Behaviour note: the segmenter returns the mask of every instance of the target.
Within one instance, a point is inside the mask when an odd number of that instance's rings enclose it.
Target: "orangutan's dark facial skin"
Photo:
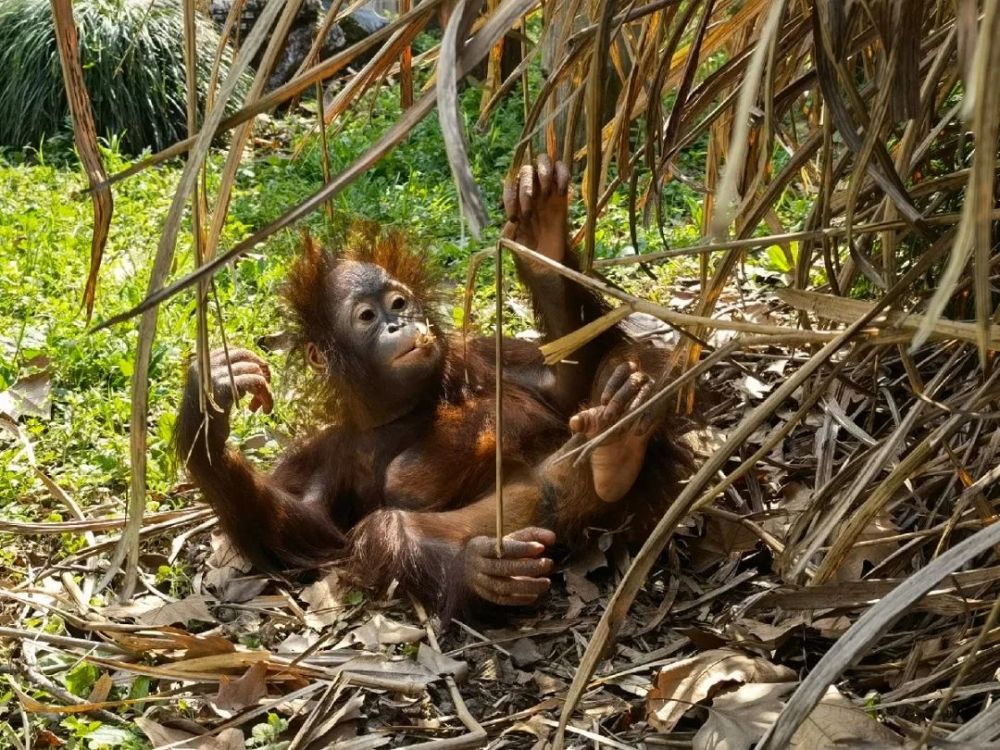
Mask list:
[[[438,380],[444,352],[441,343],[430,329],[421,304],[406,285],[394,278],[378,265],[350,260],[338,263],[328,279],[332,287],[330,299],[336,300],[330,316],[333,328],[330,343],[316,342],[307,348],[308,358],[313,367],[337,377],[362,381],[379,391],[386,414],[368,416],[378,421],[390,416],[395,418],[417,403]]]
[[[371,363],[384,373],[405,380],[437,365],[441,352],[430,332],[420,304],[405,285],[389,276],[384,269],[372,264],[350,261],[339,265],[335,281],[335,298],[341,300],[340,308],[336,312],[336,326],[370,352]]]

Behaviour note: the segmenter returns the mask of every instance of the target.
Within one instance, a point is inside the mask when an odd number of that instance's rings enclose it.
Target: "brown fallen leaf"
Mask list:
[[[753,657],[728,649],[713,649],[664,667],[657,676],[654,686],[647,695],[647,720],[660,732],[670,732],[683,715],[695,704],[713,696],[720,686],[730,687],[734,684],[791,682],[796,678],[795,672],[788,668],[774,664],[763,658]]]
[[[528,638],[520,638],[508,647],[507,649],[515,666],[521,668],[530,666],[543,659],[543,656],[532,639]]]
[[[110,630],[102,631],[103,635],[120,647],[135,655],[146,655],[152,652],[162,652],[179,651],[187,659],[218,654],[235,652],[235,647],[231,641],[216,635],[194,635],[173,627],[162,627],[157,635],[153,636]]]
[[[301,655],[318,642],[320,638],[319,634],[311,631],[293,633],[276,645],[275,650],[277,654],[284,654]]]
[[[395,690],[407,695],[419,695],[432,683],[440,679],[425,666],[408,659],[389,659],[381,655],[363,655],[352,659],[340,666],[337,670],[345,679],[353,684],[371,686]]]
[[[308,605],[305,617],[306,624],[309,628],[319,631],[337,622],[341,617],[344,611],[343,599],[346,589],[337,571],[331,571],[325,577],[303,589],[298,597]]]
[[[362,716],[362,709],[364,705],[363,691],[359,690],[342,705],[308,730],[303,738],[302,746],[311,750],[324,750],[331,747],[340,748],[347,742],[358,738],[358,724]],[[372,743],[370,747],[374,748],[387,743],[391,737],[385,737],[386,743]]]
[[[707,570],[710,566],[755,549],[760,542],[758,536],[741,524],[730,520],[713,516],[709,516],[706,520],[704,531],[692,544],[692,565],[695,570]]]
[[[773,388],[772,384],[765,383],[752,375],[746,375],[742,380],[738,382],[738,386],[744,395],[751,401],[760,401],[767,397],[767,396]]]
[[[417,662],[425,667],[434,674],[439,676],[452,675],[460,684],[468,678],[469,670],[467,662],[454,659],[441,653],[425,643],[420,643],[417,655]]]
[[[51,417],[51,378],[48,372],[38,372],[19,379],[5,391],[0,392],[0,412],[4,413],[16,421],[22,416],[36,417],[48,421]]]
[[[760,524],[762,528],[781,540],[785,540],[788,530],[796,521],[813,503],[814,493],[812,488],[800,482],[790,482],[781,488],[782,499],[778,502],[777,512],[768,516],[762,520]]]
[[[554,676],[536,670],[533,674],[532,678],[536,685],[538,693],[541,696],[560,694],[564,692],[567,686],[566,682]]]
[[[835,572],[834,579],[841,582],[861,580],[864,572],[865,562],[873,566],[882,562],[899,549],[899,542],[889,540],[883,542],[869,545],[859,546],[855,545],[847,554]],[[869,542],[888,539],[900,533],[887,513],[882,513],[871,522],[858,537],[857,542]]]
[[[584,603],[588,603],[596,599],[600,593],[598,586],[591,581],[586,575],[601,568],[607,567],[607,558],[604,552],[597,546],[591,546],[583,553],[574,557],[563,571],[566,588],[569,594],[576,596]]]
[[[266,576],[234,576],[225,582],[219,593],[219,601],[227,603],[248,603],[263,592],[270,582]]]
[[[564,618],[568,620],[572,620],[579,617],[586,605],[584,601],[579,596],[573,595],[568,595],[568,606]]]
[[[903,746],[902,739],[894,732],[876,720],[865,710],[855,705],[834,686],[829,686],[825,695],[792,737],[791,746],[792,750],[809,750],[828,747],[857,747],[865,745],[883,748]]]
[[[228,728],[219,733],[217,736],[199,737],[192,746],[193,750],[245,750],[245,740],[242,731],[236,728]]]
[[[264,650],[256,650],[252,651],[238,651],[181,660],[165,666],[161,669],[178,674],[202,674],[210,672],[220,674],[222,670],[238,670],[248,668],[260,662],[269,663],[270,653]]]
[[[105,617],[112,620],[130,619],[135,620],[163,606],[163,599],[157,596],[150,595],[134,596],[131,600],[121,604],[111,604],[101,608],[100,613]]]
[[[815,619],[810,625],[815,629],[824,637],[833,639],[838,638],[845,633],[851,627],[852,621],[847,617],[841,615]]]
[[[227,537],[218,530],[212,534],[210,541],[212,548],[212,552],[207,561],[207,570],[204,577],[204,584],[217,593],[225,601],[226,586],[230,580],[248,572],[251,568],[251,564],[240,555]]]
[[[544,721],[542,717],[537,715],[528,718],[525,720],[516,722],[502,732],[502,736],[514,733],[520,733],[529,734],[540,740],[545,740],[551,735],[551,728]]]
[[[69,705],[63,705],[44,703],[35,699],[22,690],[15,682],[11,682],[10,686],[25,711],[31,713],[62,715],[69,715],[82,714],[107,709],[116,709],[154,700],[151,696],[111,701],[74,703]]]
[[[218,693],[213,702],[218,710],[235,712],[257,704],[267,693],[266,683],[267,667],[265,662],[254,663],[241,677],[231,678],[225,675],[221,675]]]
[[[193,635],[185,631],[171,627],[164,627],[161,632],[168,634],[174,639],[178,646],[184,653],[184,658],[189,659],[235,652],[236,648],[232,642],[218,635]]]
[[[176,624],[185,624],[192,620],[211,623],[215,623],[216,619],[208,609],[206,597],[198,595],[192,595],[178,601],[166,604],[136,616],[136,621],[149,626],[160,626]]]
[[[744,684],[734,691],[717,696],[708,711],[708,718],[692,739],[692,750],[747,750],[761,738],[783,708],[782,698],[795,688],[796,682],[756,683]]]
[[[165,726],[153,720],[141,716],[134,719],[135,724],[149,739],[154,749],[163,746],[182,742],[184,747],[193,750],[244,750],[245,746],[244,736],[238,728],[229,728],[222,731],[217,735],[200,736],[190,732]]]
[[[724,630],[724,634],[734,642],[749,640],[772,651],[787,640],[793,632],[804,627],[806,619],[801,613],[789,616],[784,616],[776,623],[763,622],[747,617],[742,618],[732,623]]]
[[[726,433],[716,427],[710,425],[690,430],[679,437],[679,441],[697,456],[702,458],[706,458],[716,452],[724,445],[726,438]]]
[[[108,672],[102,672],[100,676],[92,688],[88,696],[87,701],[91,703],[100,703],[106,701],[113,686],[113,680]]]
[[[598,586],[587,578],[586,575],[570,569],[564,572],[565,585],[568,593],[575,596],[584,603],[588,603],[596,599],[600,595],[600,590]]]
[[[795,687],[796,683],[748,683],[734,691],[716,696],[709,708],[708,718],[692,740],[692,750],[748,750],[762,737],[781,711],[784,704],[783,698]],[[902,739],[863,710],[854,705],[834,687],[830,686],[825,697],[816,707],[794,735],[789,746],[790,750],[813,750],[813,748],[870,746],[883,748],[900,746]]]
[[[360,645],[368,650],[375,650],[382,645],[392,645],[418,642],[424,638],[426,634],[425,629],[404,624],[390,619],[380,614],[376,614],[365,624],[349,632],[334,648],[345,648],[355,645]]]

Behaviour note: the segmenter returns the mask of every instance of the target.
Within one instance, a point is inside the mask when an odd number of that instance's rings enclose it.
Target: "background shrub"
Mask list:
[[[122,147],[133,154],[150,147],[157,151],[186,135],[185,73],[183,59],[183,12],[180,0],[76,0],[73,11],[79,30],[83,67],[98,130],[100,135],[120,134]],[[20,148],[39,144],[43,138],[72,130],[64,90],[49,0],[0,0],[0,146]],[[198,18],[198,73],[200,101],[204,98],[219,37],[208,18]],[[221,76],[227,74],[230,58],[228,49],[223,59]]]

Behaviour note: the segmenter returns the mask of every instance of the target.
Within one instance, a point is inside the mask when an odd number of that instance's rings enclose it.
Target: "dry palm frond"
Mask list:
[[[84,295],[84,302],[88,320],[92,314],[96,295],[97,280],[108,235],[113,211],[113,200],[110,188],[103,184],[106,180],[106,174],[98,147],[96,128],[89,95],[85,83],[80,53],[78,32],[73,13],[72,3],[67,0],[59,0],[52,3],[52,12],[58,49],[66,94],[73,121],[76,144],[87,173],[90,185],[94,190],[92,196],[94,211],[94,227],[91,244],[91,259]]]

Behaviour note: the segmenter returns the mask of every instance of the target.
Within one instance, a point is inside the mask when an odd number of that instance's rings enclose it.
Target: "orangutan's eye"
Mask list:
[[[407,305],[407,299],[401,295],[397,295],[392,298],[390,305],[391,310],[396,311],[401,311],[405,309]]]
[[[358,320],[365,323],[372,323],[376,318],[376,312],[371,307],[365,307],[360,309],[357,315]]]

